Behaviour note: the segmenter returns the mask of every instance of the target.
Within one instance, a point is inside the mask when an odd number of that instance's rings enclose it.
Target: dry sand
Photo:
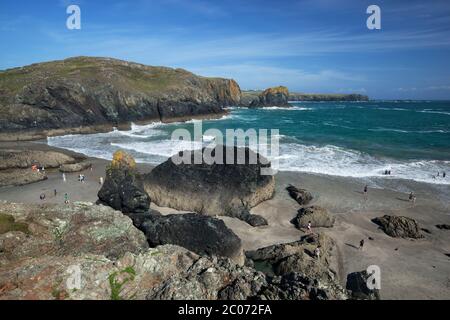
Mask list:
[[[339,275],[344,286],[347,273],[364,270],[370,265],[378,265],[381,269],[381,298],[386,299],[450,299],[450,256],[450,231],[436,229],[435,224],[450,224],[450,186],[436,186],[408,181],[389,180],[382,183],[372,181],[370,185],[378,187],[369,189],[368,200],[364,201],[361,190],[366,182],[348,178],[313,175],[293,172],[280,172],[276,178],[276,193],[273,199],[265,202],[252,209],[252,213],[261,215],[268,220],[269,226],[254,228],[235,218],[221,217],[225,222],[242,240],[244,249],[251,250],[278,243],[292,242],[299,239],[303,232],[294,228],[290,221],[295,215],[300,206],[290,198],[285,188],[289,183],[309,190],[315,197],[313,203],[327,208],[336,218],[336,225],[332,228],[317,229],[313,232],[325,232],[335,239],[338,247]],[[48,180],[24,186],[0,188],[0,200],[23,203],[40,203],[39,195],[45,192],[47,196],[46,203],[64,203],[64,193],[68,193],[71,201],[82,201],[95,202],[100,185],[98,181],[100,176],[104,176],[108,161],[97,159],[89,159],[93,164],[93,170],[85,170],[86,183],[77,182],[79,173],[67,174],[67,181],[63,182],[61,175],[57,170],[48,170]],[[385,214],[406,216],[416,219],[422,228],[428,229],[432,234],[424,233],[425,239],[414,240],[391,238],[378,229],[371,219]],[[417,202],[414,207],[407,199],[410,189],[416,192]],[[152,208],[159,210],[164,214],[177,212],[168,208],[159,208],[152,204]],[[152,167],[148,165],[139,165],[140,172],[149,172]],[[365,248],[361,251],[357,249],[360,239],[365,239]],[[56,198],[53,194],[55,188],[58,192]],[[393,188],[404,192],[393,191]]]

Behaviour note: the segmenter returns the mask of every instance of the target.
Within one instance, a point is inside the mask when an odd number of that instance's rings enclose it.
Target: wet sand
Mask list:
[[[304,233],[293,226],[290,222],[300,207],[284,189],[289,183],[308,190],[314,195],[313,204],[325,207],[337,218],[334,228],[317,228],[313,232],[325,232],[336,241],[338,249],[338,270],[343,286],[348,273],[365,270],[369,265],[378,265],[381,269],[381,299],[450,299],[450,257],[445,255],[450,253],[450,231],[436,229],[435,224],[450,224],[450,186],[437,186],[409,181],[400,181],[392,180],[385,182],[385,188],[380,188],[380,183],[369,184],[368,200],[366,202],[361,192],[366,181],[347,178],[315,175],[293,172],[280,172],[276,177],[276,193],[272,200],[264,202],[252,209],[252,213],[261,215],[268,220],[269,226],[254,228],[239,220],[227,217],[220,217],[241,239],[245,250],[251,250],[278,243],[292,242],[299,239]],[[48,180],[24,186],[0,188],[0,200],[28,203],[40,203],[39,194],[46,193],[46,203],[64,203],[64,193],[68,192],[70,201],[96,202],[99,188],[99,177],[105,175],[106,160],[89,158],[93,165],[93,169],[82,172],[86,177],[86,183],[77,182],[79,173],[66,174],[67,179],[64,183],[58,170],[47,170]],[[424,232],[425,238],[418,240],[392,238],[383,233],[370,219],[384,214],[405,216],[416,219],[422,228],[429,230],[431,234]],[[417,200],[415,207],[408,200],[409,190],[416,192]],[[152,203],[152,208],[167,214],[177,211],[167,208],[159,208]],[[139,165],[140,172],[148,172],[153,168],[149,165]],[[357,249],[360,239],[365,239],[365,248],[361,251]],[[55,188],[58,192],[56,197],[52,194]]]

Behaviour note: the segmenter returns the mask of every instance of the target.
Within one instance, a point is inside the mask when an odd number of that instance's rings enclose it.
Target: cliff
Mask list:
[[[185,70],[150,66],[107,58],[76,57],[64,60],[35,64],[29,66],[0,71],[0,140],[22,140],[37,139],[53,135],[72,133],[85,133],[111,130],[112,126],[127,124],[132,121],[148,121],[153,120],[167,122],[175,120],[183,120],[199,117],[217,117],[225,113],[223,107],[239,104],[241,94],[240,88],[234,80],[200,77]]]
[[[359,94],[316,94],[296,93],[291,93],[289,96],[289,101],[367,101],[369,100],[368,96]]]
[[[288,106],[284,99],[271,99],[273,96],[272,92],[277,88],[270,88],[263,91],[252,90],[246,91],[242,91],[241,98],[240,106],[245,107],[255,107],[257,106],[262,107],[277,106],[281,107],[284,106]],[[287,92],[287,101],[334,101],[367,101],[369,100],[368,96],[357,94],[317,94],[295,93],[291,93]],[[280,97],[284,96],[280,92]],[[286,88],[284,87],[277,87],[280,88]]]

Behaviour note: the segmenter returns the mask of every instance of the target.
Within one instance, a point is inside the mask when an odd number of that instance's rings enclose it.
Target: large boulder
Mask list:
[[[194,151],[184,151],[156,167],[144,178],[144,188],[154,203],[160,206],[173,208],[179,210],[190,211],[213,216],[218,215],[235,217],[250,222],[256,218],[249,214],[250,209],[263,201],[270,199],[274,193],[275,181],[273,175],[263,175],[263,170],[270,170],[270,163],[260,155],[255,153],[248,148],[242,148],[218,146],[217,149],[206,149]],[[222,160],[221,163],[208,164],[203,161],[199,164],[194,164],[194,155],[201,152],[216,155],[220,150],[223,155],[217,154],[217,159]],[[227,155],[234,160],[232,164],[226,164]],[[191,162],[178,164],[181,157]],[[242,159],[242,164],[237,164],[238,154]],[[261,218],[257,224],[264,223]]]
[[[385,216],[372,219],[372,221],[376,224],[388,235],[392,237],[411,238],[418,239],[424,237],[418,224],[415,220],[407,217],[401,216],[395,216],[383,215]]]
[[[133,215],[134,225],[146,235],[148,242],[152,247],[168,244],[178,245],[183,247],[200,255],[229,257],[238,263],[243,264],[244,258],[240,239],[227,227],[223,221],[212,217],[192,213],[161,216],[163,215],[149,214]]]
[[[359,300],[380,300],[380,293],[378,289],[369,289],[367,285],[367,280],[369,279],[369,275],[365,270],[358,272],[354,272],[347,275],[346,289],[348,290],[351,295],[352,299]]]
[[[4,227],[0,227],[0,266],[6,262],[29,257],[38,257],[45,254],[54,255],[64,255],[79,256],[87,253],[103,255],[107,257],[118,257],[128,252],[139,253],[147,249],[148,245],[144,235],[132,225],[132,221],[121,213],[105,206],[96,206],[89,203],[78,202],[70,205],[60,205],[50,204],[34,205],[4,203],[0,204],[1,223]]]
[[[312,207],[303,208],[299,209],[297,215],[291,222],[299,229],[307,227],[310,221],[312,227],[333,227],[335,221],[335,217],[331,216],[328,211],[324,208],[317,206],[310,206]]]
[[[310,203],[313,198],[312,194],[306,190],[304,189],[300,189],[292,185],[289,185],[286,189],[291,197],[300,205],[306,205]]]
[[[102,187],[98,193],[99,202],[127,214],[146,212],[149,210],[150,204],[150,199],[147,193],[144,191],[141,178],[137,170],[135,160],[128,153],[118,150],[114,155],[111,163],[106,172],[106,178]]]

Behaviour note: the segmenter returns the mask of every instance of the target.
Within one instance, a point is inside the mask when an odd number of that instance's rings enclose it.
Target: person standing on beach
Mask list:
[[[67,193],[65,193],[64,196],[64,200],[65,204],[68,204],[69,202],[69,198]]]
[[[45,193],[42,193],[40,196],[40,200],[43,200],[41,201],[45,200],[46,196],[45,197]]]
[[[360,242],[359,250],[363,250],[364,244],[364,240],[363,238]]]
[[[316,259],[320,259],[320,246],[318,246],[315,250],[314,252],[316,257],[318,258]]]
[[[367,200],[368,188],[368,187],[366,184],[363,191],[364,195],[364,199]]]
[[[99,184],[102,185],[103,185],[103,177],[100,177],[99,180]]]
[[[65,173],[62,173],[62,176],[63,182],[66,182],[66,177]]]
[[[414,197],[414,193],[412,192],[410,192],[409,197],[409,201],[411,202],[412,201]]]
[[[55,198],[57,195],[57,191],[58,190],[54,189],[54,194]]]
[[[444,179],[446,176],[446,172],[443,172],[443,175],[442,175]]]
[[[312,226],[311,221],[309,221],[307,227],[308,232],[311,233],[312,233]]]

